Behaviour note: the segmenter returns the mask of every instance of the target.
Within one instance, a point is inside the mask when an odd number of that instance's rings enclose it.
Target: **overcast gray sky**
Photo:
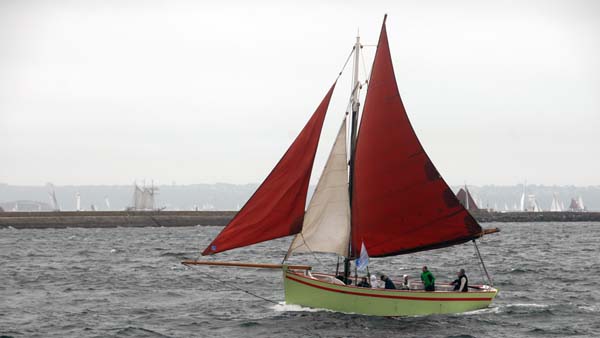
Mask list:
[[[376,43],[384,12],[388,14],[388,31],[398,84],[410,118],[427,152],[449,184],[515,184],[524,181],[541,184],[600,184],[600,1],[293,1],[124,1],[0,1],[0,182],[12,184],[129,184],[135,179],[153,179],[158,183],[248,183],[261,181],[280,158],[329,88],[351,49],[358,28],[365,44]],[[325,123],[314,176],[318,177],[346,107],[350,84],[349,76],[341,78]],[[374,48],[365,46],[366,66],[370,69]]]

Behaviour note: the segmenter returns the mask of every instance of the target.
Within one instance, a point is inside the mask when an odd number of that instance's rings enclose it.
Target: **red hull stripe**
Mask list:
[[[291,276],[286,276],[286,278],[290,279],[296,282],[316,288],[339,293],[355,295],[368,297],[385,298],[397,299],[414,300],[437,301],[491,301],[493,298],[444,298],[422,297],[405,296],[387,295],[364,293],[352,291],[347,291],[330,288],[323,286],[312,284],[301,280]]]

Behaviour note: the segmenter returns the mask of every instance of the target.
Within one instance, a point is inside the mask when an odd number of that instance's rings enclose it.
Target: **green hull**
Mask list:
[[[284,268],[284,279],[285,299],[287,304],[294,304],[314,308],[328,309],[341,312],[380,316],[405,316],[456,313],[471,311],[488,307],[498,292],[495,288],[490,288],[484,291],[470,292],[461,292],[441,291],[431,292],[419,291],[374,289],[335,284],[321,277],[319,279],[305,275],[301,272],[290,271]]]

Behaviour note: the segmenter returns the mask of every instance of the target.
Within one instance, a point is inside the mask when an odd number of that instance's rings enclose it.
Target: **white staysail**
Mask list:
[[[346,123],[344,119],[320,179],[305,214],[302,231],[294,237],[287,256],[294,252],[320,252],[335,253],[342,256],[348,256],[348,245],[350,233],[350,217],[347,162],[346,137]]]

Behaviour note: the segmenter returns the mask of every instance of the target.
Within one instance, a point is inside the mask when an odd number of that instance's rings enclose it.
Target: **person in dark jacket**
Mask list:
[[[424,285],[424,290],[427,291],[435,291],[435,278],[432,273],[428,270],[427,266],[423,266],[422,269],[421,279]]]
[[[366,276],[365,278],[364,276],[361,280],[361,282],[356,286],[360,287],[371,288],[371,286],[367,280]]]
[[[458,273],[457,274],[458,278],[451,283],[454,287],[454,291],[464,292],[468,292],[468,279],[465,273],[465,269],[460,269]]]
[[[384,275],[382,275],[381,278],[381,280],[385,282],[385,289],[396,289],[396,287],[395,285],[388,276]]]

